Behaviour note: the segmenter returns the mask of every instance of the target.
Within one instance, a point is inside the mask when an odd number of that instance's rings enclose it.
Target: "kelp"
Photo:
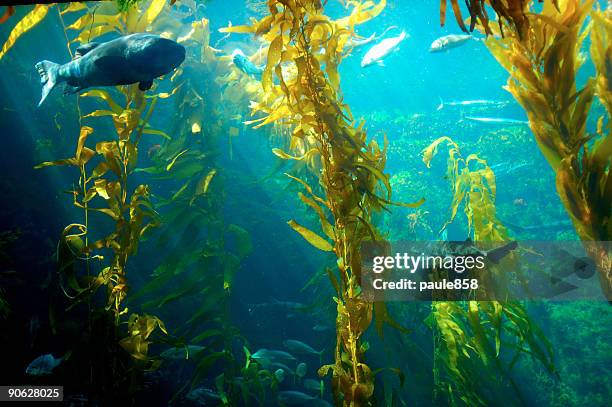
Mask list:
[[[450,0],[451,6],[458,25],[465,32],[472,32],[477,24],[480,24],[487,35],[494,33],[489,24],[489,17],[485,6],[490,6],[497,15],[500,34],[504,35],[503,27],[504,23],[512,26],[512,30],[521,37],[526,33],[529,28],[528,9],[531,1],[527,0],[466,0],[466,4],[470,17],[469,30],[465,25],[458,0]],[[447,0],[441,0],[440,7],[440,24],[444,26],[446,18]],[[553,5],[558,8],[558,0],[550,0]],[[537,0],[541,3],[545,0]]]
[[[158,366],[159,362],[147,354],[154,330],[165,337],[168,333],[163,323],[155,316],[130,313],[126,301],[130,285],[128,279],[130,258],[137,253],[141,240],[160,223],[151,199],[151,193],[148,184],[134,184],[134,175],[138,162],[139,148],[143,135],[151,134],[155,137],[164,133],[150,127],[149,122],[159,99],[170,97],[174,92],[146,95],[135,84],[111,89],[90,89],[79,96],[98,101],[98,110],[83,114],[79,111],[80,132],[77,139],[74,157],[41,163],[36,167],[67,166],[75,168],[79,175],[71,194],[74,206],[83,210],[83,222],[67,225],[61,236],[57,252],[59,282],[69,303],[67,311],[85,302],[89,313],[88,326],[90,336],[93,325],[102,324],[104,334],[91,339],[102,348],[98,351],[105,354],[104,366],[91,366],[90,380],[97,381],[98,388],[107,389],[105,396],[109,401],[118,399],[135,390],[130,384],[138,373]],[[160,1],[152,0],[145,9],[130,8],[127,12],[102,18],[96,26],[100,32],[108,32],[119,27],[122,34],[143,30],[153,22],[159,13]],[[89,21],[92,27],[94,12],[83,5],[74,3],[58,13],[68,40],[76,30],[76,41],[80,42],[87,25],[78,21]],[[109,231],[91,230],[91,216],[107,217],[114,227]],[[96,303],[96,292],[103,287],[106,292],[106,304],[100,309],[92,305]],[[106,119],[111,125],[111,131],[96,129],[89,123],[98,123]],[[67,27],[62,23],[65,17],[77,19]],[[101,135],[109,133],[114,135],[100,141]],[[123,355],[131,358],[133,364],[127,364]],[[93,136],[99,141],[91,143]],[[128,353],[117,352],[121,348]]]
[[[435,301],[432,305],[432,312],[427,320],[434,333],[434,400],[439,403],[453,405],[488,406],[503,398],[506,405],[524,405],[519,387],[509,374],[521,355],[528,354],[541,363],[552,374],[556,374],[552,347],[541,330],[530,318],[524,306],[518,302],[500,301],[472,301],[454,302]],[[452,188],[452,198],[449,218],[442,227],[441,231],[454,221],[459,209],[463,205],[468,227],[468,236],[476,242],[503,242],[509,239],[508,232],[496,215],[495,199],[497,190],[494,173],[485,161],[473,153],[464,159],[458,145],[450,137],[440,137],[422,151],[424,164],[429,168],[441,145],[448,145],[447,176]],[[505,258],[504,262],[513,261]]]
[[[558,12],[552,3],[545,3],[542,14],[528,14],[530,29],[526,35],[522,35],[511,27],[507,27],[508,35],[504,38],[489,38],[485,43],[498,62],[511,74],[506,88],[523,107],[529,119],[530,126],[539,147],[556,175],[556,188],[581,240],[586,241],[608,241],[612,239],[612,177],[609,172],[612,161],[612,137],[609,119],[611,110],[610,81],[611,72],[610,20],[604,12],[593,10],[594,1],[564,0],[558,2]],[[612,299],[612,262],[610,253],[603,247],[591,243],[588,249],[597,266],[603,292],[608,300]],[[588,79],[582,88],[577,88],[577,76],[583,61],[580,53],[581,47],[590,32],[591,42],[591,55],[596,72],[594,77]],[[607,125],[603,116],[599,118],[596,133],[588,133],[586,124],[595,95],[599,98],[607,114]],[[585,21],[590,12],[593,22],[585,28]]]
[[[17,23],[10,33],[9,36],[3,45],[0,51],[0,59],[2,59],[9,49],[11,49],[19,38],[43,20],[49,11],[50,5],[36,5],[32,10]]]
[[[321,377],[332,372],[332,386],[338,404],[356,406],[369,404],[374,391],[374,374],[363,359],[368,346],[362,346],[361,338],[376,314],[377,328],[381,334],[384,323],[401,328],[388,314],[384,303],[369,303],[361,297],[361,245],[365,242],[383,239],[373,222],[373,216],[391,203],[391,191],[388,176],[384,171],[386,160],[386,147],[381,148],[375,140],[368,140],[363,123],[356,123],[340,95],[338,68],[346,44],[355,26],[379,14],[386,2],[349,2],[353,9],[349,17],[333,20],[324,15],[321,3],[317,1],[285,1],[269,0],[268,7],[270,14],[249,26],[226,27],[222,32],[253,33],[268,43],[266,66],[261,79],[263,97],[251,103],[252,113],[264,115],[247,122],[257,128],[273,123],[291,129],[290,153],[277,149],[274,154],[283,159],[300,161],[307,155],[314,164],[317,184],[312,185],[301,178],[289,175],[305,189],[298,197],[316,213],[325,237],[293,220],[287,223],[313,246],[323,251],[333,251],[337,258],[337,272],[327,271],[337,295],[334,299],[337,309],[335,363],[319,368]]]

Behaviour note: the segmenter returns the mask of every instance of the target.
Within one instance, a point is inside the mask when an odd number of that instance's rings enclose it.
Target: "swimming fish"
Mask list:
[[[210,389],[202,387],[197,387],[189,392],[185,397],[198,405],[204,406],[209,404],[212,400],[217,402],[221,400],[221,396],[214,391]]]
[[[185,59],[185,48],[176,42],[153,34],[138,33],[124,36],[102,43],[93,42],[85,44],[77,48],[74,60],[63,65],[44,60],[35,65],[43,84],[40,106],[52,90],[60,83],[66,83],[65,93],[76,93],[86,88],[98,86],[113,86],[139,83],[139,89],[143,91],[151,88],[154,79],[170,72],[179,66]]]
[[[315,350],[309,345],[305,343],[298,340],[284,340],[283,344],[289,351],[298,354],[309,354],[318,355],[320,358],[324,350],[319,351]]]
[[[323,398],[324,388],[324,383],[322,380],[306,379],[305,379],[303,383],[303,385],[305,389],[314,393],[319,393],[321,398],[322,396]]]
[[[302,362],[297,365],[295,373],[299,378],[303,378],[306,375],[307,371],[307,367],[306,363]]]
[[[56,358],[51,354],[45,354],[38,357],[31,362],[27,367],[25,373],[32,376],[37,376],[50,375],[53,371],[56,368],[64,361],[68,359],[70,355],[69,351],[67,354],[60,358]]]
[[[520,169],[531,165],[533,163],[527,162],[511,163],[505,162],[504,163],[496,164],[490,166],[490,169],[494,171],[495,175],[497,178],[505,176],[511,175]]]
[[[257,66],[246,57],[242,50],[237,49],[232,52],[232,61],[236,67],[248,75],[256,77],[262,74],[264,70],[264,66]]]
[[[284,381],[285,377],[285,373],[284,369],[280,368],[274,372],[274,375],[276,379],[279,383],[282,383]]]
[[[297,359],[294,356],[286,352],[278,350],[270,350],[265,348],[261,348],[256,352],[251,355],[251,358],[257,360],[259,359],[272,362],[273,361],[286,361],[293,362]]]
[[[474,117],[466,116],[465,119],[467,120],[491,124],[510,124],[525,125],[529,125],[529,122],[524,120],[511,119],[507,118],[498,118],[478,117]]]
[[[399,49],[399,46],[402,41],[408,37],[404,30],[402,31],[399,36],[387,38],[372,46],[365,54],[361,62],[361,67],[363,68],[376,63],[380,66],[384,66],[383,60],[389,55]]]
[[[376,33],[371,34],[369,37],[358,39],[353,36],[347,43],[347,47],[348,46],[352,48],[356,48],[361,46],[366,45],[383,37],[386,33],[392,29],[399,28],[396,26],[390,26],[381,33],[381,34],[377,36]]]
[[[189,359],[189,357],[202,351],[204,348],[203,346],[193,345],[189,345],[184,347],[175,347],[168,349],[160,354],[161,357],[165,359],[172,360]]]
[[[501,101],[497,101],[481,99],[470,100],[458,101],[444,102],[440,97],[440,103],[436,110],[440,110],[447,106],[474,106],[478,105],[483,106],[501,106],[507,104],[508,102]]]
[[[429,51],[431,53],[438,53],[449,50],[449,49],[458,47],[466,43],[471,40],[479,40],[469,35],[462,35],[452,34],[450,35],[444,36],[434,40],[430,46]]]
[[[301,405],[305,403],[310,402],[316,399],[316,398],[299,391],[280,391],[278,394],[278,398],[283,404],[288,405]]]

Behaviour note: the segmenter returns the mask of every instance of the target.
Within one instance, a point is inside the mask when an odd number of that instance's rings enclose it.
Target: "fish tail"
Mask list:
[[[42,89],[41,98],[38,106],[41,105],[52,90],[58,83],[58,76],[59,64],[54,63],[50,61],[44,60],[44,61],[37,62],[35,66],[39,74],[41,79]]]
[[[440,97],[439,96],[440,103],[437,108],[436,110],[438,110],[438,111],[444,108],[444,103],[442,98]]]

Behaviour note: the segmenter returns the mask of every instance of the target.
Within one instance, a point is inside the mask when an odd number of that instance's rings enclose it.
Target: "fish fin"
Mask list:
[[[58,69],[60,65],[47,60],[43,60],[35,64],[35,66],[39,74],[41,79],[42,89],[41,98],[38,105],[39,107],[41,105],[52,90],[57,84],[58,80]]]
[[[64,95],[76,94],[77,93],[83,89],[83,87],[69,86],[71,85],[66,84],[64,88]]]
[[[378,66],[385,67],[384,61],[382,60],[380,60],[376,62]]]
[[[101,44],[97,42],[91,42],[82,45],[77,48],[74,55],[74,59],[77,59],[83,56]]]
[[[150,89],[152,87],[153,83],[152,79],[148,81],[142,81],[140,82],[138,87],[141,91],[145,91]]]

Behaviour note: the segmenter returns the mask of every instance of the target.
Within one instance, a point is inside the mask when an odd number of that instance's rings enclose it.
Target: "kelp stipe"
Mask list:
[[[549,2],[545,3],[542,14],[529,14],[530,29],[525,36],[519,36],[510,26],[506,30],[506,39],[490,38],[485,43],[498,62],[511,74],[506,88],[525,110],[538,146],[556,174],[556,187],[562,202],[571,219],[581,241],[612,241],[612,177],[609,172],[612,161],[612,138],[609,118],[612,111],[610,85],[612,72],[610,68],[612,48],[610,44],[611,28],[609,15],[601,11],[593,11],[594,1],[564,0],[558,2],[560,12]],[[612,300],[612,257],[605,247],[597,247],[591,244],[587,247],[596,263],[603,292],[608,300]],[[577,89],[576,78],[583,61],[579,50],[590,32],[591,55],[596,71],[595,77],[588,79],[582,89]],[[607,125],[603,116],[599,118],[596,134],[588,134],[586,126],[595,93],[599,98],[607,113]],[[593,22],[585,28],[585,20],[590,13]]]
[[[362,124],[355,124],[349,109],[341,101],[337,69],[355,26],[379,14],[386,4],[384,0],[377,4],[352,2],[353,9],[350,16],[334,21],[324,15],[321,3],[317,1],[282,2],[271,0],[267,3],[271,14],[251,26],[229,27],[222,31],[252,33],[262,36],[270,42],[267,64],[262,77],[263,96],[260,101],[252,103],[253,113],[264,112],[264,117],[250,121],[256,128],[273,122],[292,128],[291,153],[275,149],[274,154],[283,159],[310,162],[318,181],[315,185],[289,174],[290,178],[301,184],[305,191],[298,197],[317,214],[323,236],[292,220],[287,223],[312,245],[321,250],[336,253],[338,271],[326,270],[338,297],[333,297],[337,305],[335,363],[321,367],[318,372],[322,377],[331,371],[334,394],[337,404],[356,406],[369,405],[374,391],[374,374],[364,360],[366,348],[360,339],[370,325],[375,314],[377,330],[382,334],[382,325],[386,323],[403,330],[388,314],[384,303],[370,303],[361,298],[361,246],[363,242],[383,239],[372,221],[373,215],[391,203],[391,190],[388,177],[384,172],[387,152],[372,140],[368,140]]]
[[[441,404],[454,405],[487,406],[503,398],[505,405],[525,405],[520,387],[509,374],[521,355],[529,354],[536,359],[553,375],[557,374],[553,359],[553,349],[543,332],[531,319],[524,305],[518,302],[500,301],[477,301],[455,302],[435,301],[432,305],[432,311],[427,323],[434,333],[434,401]],[[476,242],[503,242],[509,239],[507,231],[496,215],[495,201],[497,190],[494,173],[485,161],[473,153],[464,158],[458,145],[450,137],[440,137],[423,151],[423,160],[428,168],[442,144],[448,145],[447,174],[452,190],[452,199],[449,219],[442,227],[442,231],[453,221],[462,205],[468,226],[468,235]],[[512,262],[511,257],[503,262]]]

